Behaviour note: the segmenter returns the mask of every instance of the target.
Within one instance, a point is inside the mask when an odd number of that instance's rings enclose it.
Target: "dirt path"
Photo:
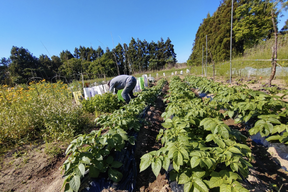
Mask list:
[[[6,192],[11,191],[24,192],[33,191],[40,191],[59,192],[62,186],[63,182],[61,171],[59,169],[63,163],[65,159],[65,157],[63,153],[65,146],[56,146],[63,151],[61,151],[55,156],[47,154],[47,150],[45,153],[45,144],[34,147],[30,146],[26,146],[19,151],[12,151],[6,154],[4,161],[1,165],[0,176],[0,191]]]
[[[156,101],[155,106],[151,106],[149,110],[147,111],[147,115],[146,120],[151,123],[143,127],[140,131],[138,135],[137,141],[138,141],[135,154],[138,167],[139,167],[140,161],[141,156],[153,150],[157,150],[161,147],[161,143],[155,141],[160,129],[163,129],[161,123],[163,123],[163,119],[161,115],[165,110],[165,105],[163,102],[163,96],[159,96]],[[171,191],[168,181],[166,177],[165,171],[161,171],[157,178],[156,178],[151,169],[151,167],[138,174],[137,181],[136,191],[146,192],[151,191],[160,191],[162,192]],[[168,89],[168,84],[163,88],[162,93],[165,95]]]

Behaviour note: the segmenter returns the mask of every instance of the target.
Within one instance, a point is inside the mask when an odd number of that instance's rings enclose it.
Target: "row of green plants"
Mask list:
[[[248,191],[239,183],[243,178],[247,178],[252,157],[250,148],[245,143],[246,137],[236,130],[230,129],[223,121],[225,115],[219,112],[217,104],[209,99],[202,100],[201,98],[196,97],[187,83],[181,81],[180,77],[174,76],[170,84],[169,94],[166,99],[167,105],[166,111],[162,115],[165,121],[162,125],[164,127],[156,138],[161,140],[162,146],[159,150],[150,152],[141,157],[140,167],[140,171],[146,170],[150,165],[156,177],[162,168],[169,172],[169,177],[171,181],[176,180],[178,184],[184,184],[184,192],[195,191]]]
[[[98,94],[93,97],[86,100],[82,100],[81,102],[83,110],[89,112],[89,113],[93,113],[97,116],[101,114],[102,113],[111,113],[121,108],[124,104],[124,102],[123,101],[118,99],[117,95],[108,92],[103,94],[102,95]]]
[[[19,85],[15,87],[9,87],[5,85],[1,86],[0,87],[0,146],[5,148],[20,144],[33,142],[38,139],[47,141],[47,142],[51,141],[64,140],[72,137],[83,129],[88,122],[88,119],[83,112],[82,107],[72,104],[72,95],[67,86],[61,82],[55,83],[51,83],[43,81],[39,82],[32,82],[28,85]]]
[[[133,145],[135,144],[135,138],[131,136],[128,136],[128,132],[134,130],[138,132],[141,126],[140,115],[148,105],[150,105],[156,100],[162,89],[166,81],[165,79],[158,81],[157,85],[151,88],[142,90],[137,97],[130,101],[130,103],[115,111],[113,113],[101,115],[94,120],[101,128],[98,130],[93,130],[92,133],[80,135],[70,143],[66,151],[66,155],[70,157],[63,163],[62,168],[66,177],[63,186],[66,191],[79,191],[81,184],[81,179],[83,179],[86,171],[89,170],[88,177],[97,178],[100,174],[108,176],[112,181],[117,182],[121,181],[123,174],[118,170],[122,165],[122,163],[115,161],[113,155],[115,151],[120,151],[124,148],[126,141]]]
[[[213,103],[217,103],[218,110],[225,109],[225,115],[227,115],[231,118],[235,119],[235,122],[245,124],[250,127],[249,131],[250,135],[254,135],[260,133],[262,137],[267,137],[266,140],[270,141],[283,143],[287,145],[288,143],[288,124],[287,115],[288,117],[287,106],[288,108],[287,102],[283,101],[283,97],[287,96],[283,93],[281,97],[274,94],[270,90],[270,94],[265,93],[265,92],[248,89],[246,87],[236,86],[229,87],[228,85],[224,85],[205,78],[199,77],[191,76],[186,78],[186,80],[193,88],[197,88],[199,92],[208,93],[213,93]]]

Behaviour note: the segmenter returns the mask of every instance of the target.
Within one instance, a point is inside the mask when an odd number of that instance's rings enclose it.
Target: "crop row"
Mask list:
[[[203,102],[201,98],[196,97],[190,86],[178,77],[174,77],[170,84],[169,94],[166,99],[167,105],[166,111],[162,115],[165,121],[162,125],[165,129],[156,137],[162,141],[162,146],[159,150],[148,153],[141,157],[140,171],[146,170],[150,165],[156,177],[162,168],[169,172],[169,177],[171,181],[176,180],[178,184],[184,184],[184,191],[209,191],[210,189],[224,191],[247,191],[239,182],[244,178],[248,177],[249,169],[252,165],[248,162],[252,159],[251,150],[245,143],[246,137],[236,130],[230,129],[223,121],[225,114],[219,112],[220,107],[214,100],[206,99]]]
[[[203,78],[190,76],[185,79],[192,87],[197,88],[200,92],[205,93],[213,93],[213,102],[218,109],[226,109],[225,115],[235,119],[236,123],[242,123],[247,125],[250,129],[249,131],[250,135],[254,135],[260,133],[262,137],[267,137],[266,140],[270,141],[274,141],[286,144],[288,144],[288,124],[287,126],[288,118],[287,120],[288,112],[287,107],[287,102],[282,100],[285,95],[279,96],[271,94],[267,94],[261,91],[256,91],[239,86],[231,87]]]
[[[70,143],[66,151],[66,155],[69,156],[62,166],[62,168],[66,177],[63,186],[65,186],[65,191],[78,191],[81,184],[81,178],[85,177],[85,172],[89,169],[89,177],[96,178],[101,174],[106,173],[112,181],[119,182],[123,176],[121,172],[116,170],[122,166],[122,163],[115,160],[113,155],[115,151],[121,151],[127,142],[133,145],[135,144],[135,138],[127,135],[131,130],[139,131],[141,124],[139,114],[141,114],[148,105],[152,104],[160,93],[166,81],[164,80],[160,80],[157,85],[149,89],[144,90],[133,100],[122,108],[113,112],[112,114],[102,115],[94,121],[102,127],[98,130],[95,130],[88,134],[80,135]]]

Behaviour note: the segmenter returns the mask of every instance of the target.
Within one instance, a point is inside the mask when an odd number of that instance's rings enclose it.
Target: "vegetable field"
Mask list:
[[[227,86],[202,77],[188,76],[183,79],[175,75],[168,83],[164,78],[160,80],[153,86],[143,90],[127,105],[116,101],[116,97],[111,94],[106,94],[90,100],[82,101],[81,107],[72,104],[71,112],[65,112],[65,104],[71,101],[71,95],[65,86],[60,83],[56,84],[45,83],[33,84],[26,88],[9,90],[4,87],[1,91],[1,99],[16,109],[20,109],[25,106],[22,101],[15,93],[25,90],[25,94],[34,93],[37,99],[26,106],[27,116],[33,114],[27,108],[31,108],[44,115],[28,121],[35,127],[35,137],[54,141],[74,137],[65,151],[65,157],[60,158],[60,163],[57,167],[63,171],[59,175],[64,178],[58,180],[58,190],[67,191],[132,191],[248,191],[288,191],[288,171],[267,152],[267,147],[252,140],[251,136],[258,134],[271,143],[278,143],[283,146],[288,145],[287,102],[283,101],[283,96],[278,96],[260,91],[250,90],[243,86]],[[77,119],[85,126],[87,112],[94,115],[94,129],[88,133],[80,130],[70,118]],[[60,100],[56,105],[43,99],[45,90],[49,89],[52,85],[56,94],[49,95],[49,101],[56,97]],[[24,131],[17,135],[18,140],[26,141],[33,140],[33,137],[27,137]],[[1,136],[1,144],[7,144],[12,141],[17,144],[5,134]],[[21,187],[17,188],[8,188],[2,187],[4,180],[0,184],[0,189],[21,191]],[[73,128],[70,136],[64,136],[68,126]],[[46,114],[44,109],[48,110],[54,106],[56,111]],[[62,128],[53,124],[53,122],[62,122]],[[55,172],[56,167],[51,167],[50,173]],[[31,126],[24,126],[27,133]],[[34,107],[33,102],[38,104],[42,107]],[[74,118],[73,113],[80,113],[74,116],[84,118]],[[8,126],[5,120],[2,124]],[[59,118],[60,113],[63,117]]]

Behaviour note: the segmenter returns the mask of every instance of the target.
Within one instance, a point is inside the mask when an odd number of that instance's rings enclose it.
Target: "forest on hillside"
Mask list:
[[[11,54],[10,58],[3,57],[0,61],[0,79],[2,84],[9,84],[9,85],[25,83],[35,76],[50,81],[57,76],[65,77],[69,81],[80,79],[83,74],[86,79],[109,77],[124,74],[129,74],[151,70],[158,70],[169,65],[173,66],[176,62],[176,55],[174,51],[174,46],[169,38],[164,42],[163,37],[156,43],[153,41],[149,43],[145,40],[142,41],[138,39],[136,41],[133,36],[128,46],[125,42],[122,46],[120,43],[114,48],[111,50],[107,47],[105,52],[100,46],[96,49],[89,47],[80,46],[79,48],[75,48],[73,53],[67,50],[61,52],[60,57],[54,55],[50,58],[49,56],[43,54],[38,57],[40,58],[35,57],[29,50],[22,47],[13,46],[11,50]]]
[[[233,18],[232,47],[233,57],[238,56],[243,56],[245,51],[261,42],[266,41],[274,37],[273,19],[277,27],[281,13],[287,6],[287,1],[285,0],[278,1],[270,0],[233,0]],[[191,66],[197,66],[202,64],[202,56],[203,54],[206,62],[206,53],[207,55],[207,63],[224,61],[229,60],[230,54],[231,15],[232,0],[222,0],[218,8],[213,15],[208,14],[206,18],[204,18],[198,29],[193,45],[192,52],[188,59],[187,64]],[[288,22],[286,21],[285,26],[279,30],[281,34],[286,33],[288,26]],[[276,33],[279,31],[276,28]]]

